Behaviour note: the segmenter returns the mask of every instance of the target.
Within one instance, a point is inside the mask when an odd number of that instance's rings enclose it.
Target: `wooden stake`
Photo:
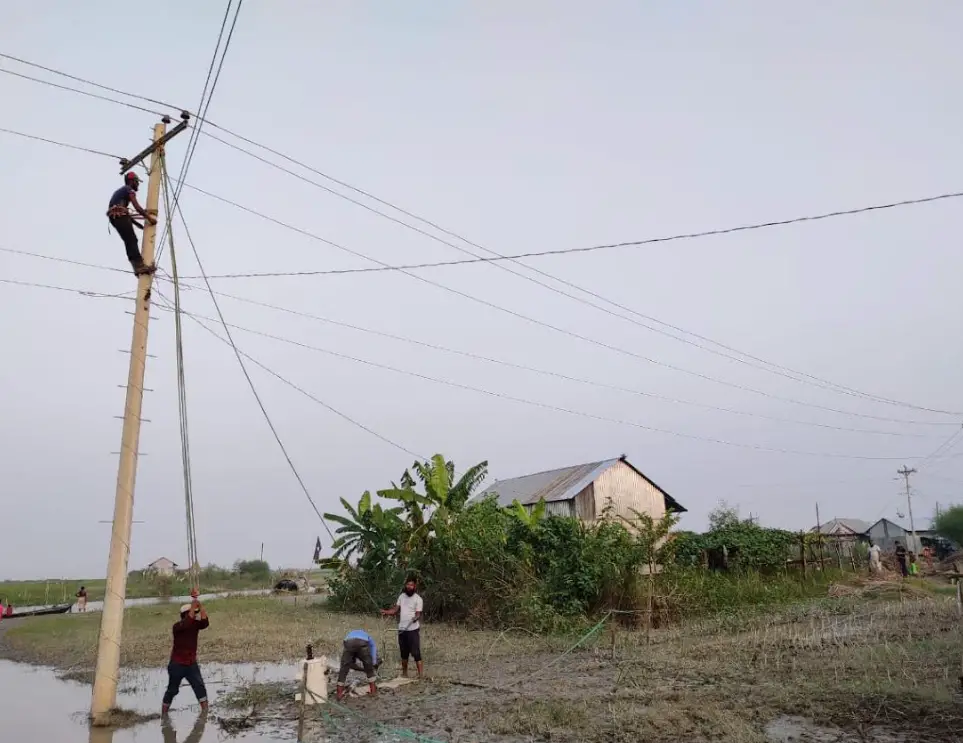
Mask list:
[[[304,739],[305,712],[307,689],[308,664],[306,660],[303,664],[303,668],[300,703],[298,732],[297,739],[298,743],[303,743]]]

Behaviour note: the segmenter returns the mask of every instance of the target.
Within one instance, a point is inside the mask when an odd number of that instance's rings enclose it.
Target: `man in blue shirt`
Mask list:
[[[140,183],[140,177],[135,172],[128,172],[125,176],[124,185],[113,193],[110,199],[107,215],[111,225],[118,233],[124,242],[127,255],[136,275],[151,274],[155,269],[154,265],[146,266],[143,261],[134,227],[143,230],[143,225],[132,218],[128,210],[128,205],[133,205],[136,212],[151,224],[156,224],[156,219],[142,208],[136,197],[136,192]]]
[[[375,679],[375,668],[380,665],[375,640],[367,633],[360,629],[349,632],[344,639],[340,668],[337,681],[337,700],[342,701],[345,695],[345,685],[349,670],[356,669],[359,662],[366,675],[369,686],[369,693],[376,694]]]

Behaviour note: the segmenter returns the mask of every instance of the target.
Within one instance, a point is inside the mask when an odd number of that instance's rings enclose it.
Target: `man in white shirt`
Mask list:
[[[390,609],[381,610],[384,616],[399,616],[398,637],[402,668],[402,676],[407,678],[409,657],[413,657],[416,663],[418,678],[423,678],[423,665],[420,644],[420,621],[423,609],[423,601],[416,591],[416,583],[414,579],[409,579],[405,584],[403,593],[399,595],[395,605]]]
[[[878,574],[882,572],[881,557],[881,550],[878,544],[872,543],[869,549],[869,556],[870,570],[872,574]]]

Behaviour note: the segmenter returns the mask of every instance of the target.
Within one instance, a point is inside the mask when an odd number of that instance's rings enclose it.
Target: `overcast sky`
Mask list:
[[[963,69],[963,7],[957,3],[573,2],[264,2],[246,1],[207,117],[501,254],[566,249],[762,222],[963,190],[959,71]],[[820,517],[895,518],[906,511],[895,469],[918,462],[950,437],[959,418],[864,399],[788,379],[660,335],[636,323],[661,326],[512,264],[503,265],[632,319],[620,319],[488,264],[419,269],[418,276],[596,342],[580,340],[397,272],[216,280],[215,289],[343,323],[653,395],[790,421],[727,413],[510,368],[224,298],[220,304],[228,322],[369,361],[518,398],[695,437],[689,438],[527,405],[392,372],[237,330],[238,347],[323,402],[413,453],[444,453],[462,469],[486,458],[496,479],[624,454],[689,509],[682,525],[698,530],[722,497],[771,525],[808,529]],[[722,236],[533,259],[527,264],[642,314],[774,363],[874,395],[944,411],[963,411],[960,293],[962,201],[948,201]],[[130,302],[1,283],[2,577],[99,576],[106,566],[114,492],[131,329]],[[263,552],[272,565],[307,566],[321,527],[271,434],[229,347],[187,320],[185,346],[200,560],[224,563]],[[40,13],[24,4],[4,8],[0,51],[195,111],[223,15],[223,3],[169,2],[158,12],[148,6],[54,0]],[[0,134],[0,247],[126,269],[124,248],[103,217],[109,195],[121,183],[115,161]],[[191,184],[391,265],[452,260],[465,255],[203,136],[186,180]],[[372,436],[251,364],[251,376],[295,464],[322,512],[396,480],[414,457]],[[155,307],[138,480],[131,569],[164,555],[185,563],[184,507],[177,419],[173,320]],[[182,208],[208,273],[327,270],[375,264],[187,189]],[[130,157],[147,144],[156,116],[0,74],[0,126]],[[113,294],[134,289],[133,276],[0,252],[0,277]],[[927,460],[914,480],[917,527],[926,525],[936,503],[953,502],[963,482],[963,457]],[[300,169],[310,178],[431,232],[425,225]],[[182,228],[175,232],[182,274],[198,273]],[[210,297],[185,290],[185,309],[211,317]],[[172,167],[179,167],[189,140],[185,133],[168,145]],[[71,85],[69,81],[1,59],[0,67]],[[798,403],[816,404],[875,418],[830,412]]]

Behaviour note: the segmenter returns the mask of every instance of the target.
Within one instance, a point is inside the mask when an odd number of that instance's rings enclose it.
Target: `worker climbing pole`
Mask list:
[[[165,116],[161,123],[155,124],[153,143],[131,159],[120,161],[128,200],[138,204],[130,195],[137,189],[131,184],[139,183],[139,177],[127,178],[132,169],[150,157],[146,208],[138,211],[146,220],[143,226],[143,251],[132,255],[129,237],[134,236],[133,248],[137,248],[132,226],[124,242],[138,278],[129,368],[108,564],[108,569],[91,706],[91,716],[94,726],[110,725],[110,712],[116,705],[116,700],[133,508],[146,361],[157,209],[160,195],[162,154],[165,144],[187,127],[189,113],[181,113],[182,121],[170,131],[166,131],[171,118]],[[120,205],[126,214],[125,193],[117,192],[121,198],[112,207]],[[119,208],[111,218],[112,222],[122,217]]]

